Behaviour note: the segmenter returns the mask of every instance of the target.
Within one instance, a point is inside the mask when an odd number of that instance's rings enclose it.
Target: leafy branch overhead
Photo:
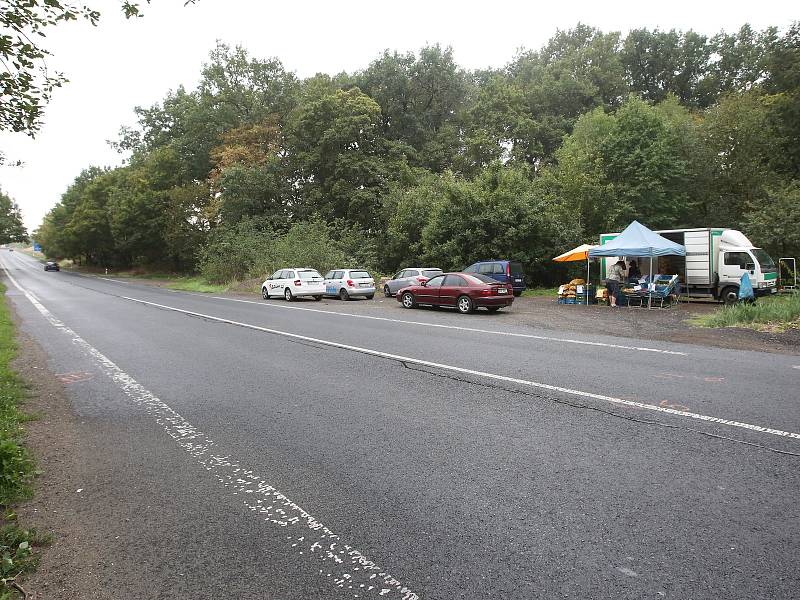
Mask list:
[[[58,25],[72,21],[85,20],[95,27],[100,19],[100,12],[89,7],[52,0],[0,0],[0,130],[24,133],[33,136],[42,125],[43,112],[54,90],[62,86],[68,79],[63,73],[49,70],[47,60],[53,55],[44,45],[49,30]],[[140,3],[124,0],[121,5],[122,12],[126,18],[142,16]]]

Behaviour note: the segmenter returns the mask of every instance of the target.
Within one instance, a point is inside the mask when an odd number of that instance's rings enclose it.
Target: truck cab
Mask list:
[[[773,260],[766,251],[753,245],[741,232],[729,229],[723,231],[719,239],[717,261],[718,267],[717,298],[727,304],[735,303],[738,299],[739,284],[744,273],[748,273],[756,296],[766,295],[777,292],[777,268]]]

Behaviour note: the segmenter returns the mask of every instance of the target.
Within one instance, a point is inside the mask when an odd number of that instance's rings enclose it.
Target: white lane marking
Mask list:
[[[292,550],[315,558],[325,565],[319,572],[338,589],[354,589],[363,597],[370,596],[419,600],[419,596],[408,587],[350,544],[344,541],[324,524],[263,478],[226,455],[212,453],[215,443],[206,434],[198,429],[53,315],[35,296],[16,281],[3,262],[2,266],[13,285],[25,296],[50,324],[71,338],[72,342],[92,358],[104,374],[120,387],[134,405],[142,407],[180,447],[193,457],[254,514],[270,524],[285,528],[294,534],[287,537]]]
[[[260,306],[290,310],[298,310],[363,319],[367,319],[436,328],[448,329],[496,335],[584,345],[628,350],[658,353],[670,355],[687,356],[687,353],[646,347],[639,347],[623,345],[553,337],[511,332],[507,332],[433,323],[406,320],[366,315],[358,315],[350,313],[277,304],[271,304],[249,300],[221,297],[210,297],[213,299],[244,303],[255,304]]]
[[[634,401],[517,378],[409,357],[323,339],[273,329],[236,321],[130,297],[120,296],[127,300],[167,310],[276,335],[292,338],[378,357],[439,369],[558,392],[565,394],[598,400],[614,404],[654,411],[716,424],[745,429],[757,432],[800,440],[800,433],[796,433],[692,412],[688,411]]]
[[[118,280],[100,276],[97,276],[97,278],[108,281],[116,283],[128,284],[131,282],[126,281]]]

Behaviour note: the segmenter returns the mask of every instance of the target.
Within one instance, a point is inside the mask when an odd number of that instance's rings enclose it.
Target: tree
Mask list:
[[[23,224],[20,210],[17,204],[6,194],[0,188],[0,243],[4,244],[12,242],[23,242],[28,240],[27,232]]]
[[[41,125],[41,117],[54,89],[62,86],[67,80],[63,73],[47,71],[46,60],[52,53],[42,46],[42,42],[51,28],[61,23],[83,19],[96,26],[100,19],[100,12],[87,6],[60,2],[55,0],[0,0],[0,91],[0,130],[7,130],[34,135]],[[122,0],[121,8],[126,18],[141,16],[139,3],[128,0]],[[185,4],[195,1],[189,0]]]

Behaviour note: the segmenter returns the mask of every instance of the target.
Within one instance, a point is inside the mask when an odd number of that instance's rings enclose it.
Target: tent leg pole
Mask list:
[[[589,299],[588,294],[589,294],[590,272],[590,260],[588,256],[588,251],[587,253],[587,274],[585,292],[586,290],[586,304],[588,307],[589,303]]]
[[[653,258],[651,255],[650,260],[650,273],[648,285],[648,309],[651,309],[652,305],[652,295],[651,286],[653,283]]]

